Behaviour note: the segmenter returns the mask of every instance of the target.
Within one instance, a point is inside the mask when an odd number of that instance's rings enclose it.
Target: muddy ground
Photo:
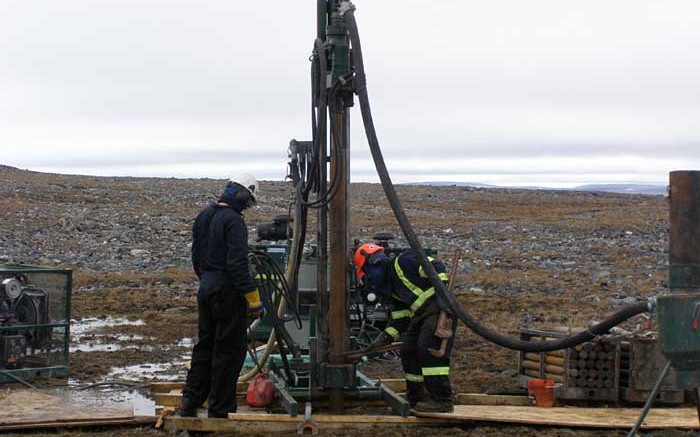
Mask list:
[[[89,328],[75,330],[70,357],[70,384],[81,385],[110,380],[146,381],[184,379],[184,364],[196,335],[196,281],[188,263],[189,226],[194,215],[220,188],[222,181],[91,177],[52,175],[0,168],[0,217],[4,226],[0,238],[0,261],[74,267],[73,314],[75,325]],[[665,197],[560,191],[404,186],[398,190],[424,244],[437,249],[448,262],[455,247],[464,250],[457,285],[459,299],[477,319],[503,332],[516,336],[521,328],[583,327],[611,312],[664,291],[667,265],[667,202]],[[490,344],[460,325],[452,363],[451,377],[456,392],[512,392],[520,390],[516,384],[516,353]],[[353,184],[352,235],[366,242],[378,230],[400,234],[378,185]],[[462,428],[434,429],[380,429],[387,436],[420,435],[463,436],[571,436],[626,435],[620,432],[508,426],[470,425]],[[290,188],[281,182],[264,182],[261,206],[247,214],[253,240],[256,226],[286,209]],[[35,434],[58,436],[120,436],[157,435],[150,429],[114,429]],[[401,377],[399,362],[372,361],[361,365],[361,370],[372,377]],[[642,315],[624,326],[631,331],[645,331],[646,319]],[[656,436],[687,436],[695,433],[667,431],[644,434]],[[359,436],[367,432],[332,432],[325,435]]]

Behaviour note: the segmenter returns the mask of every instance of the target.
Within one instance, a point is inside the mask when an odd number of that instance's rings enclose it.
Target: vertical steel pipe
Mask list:
[[[700,171],[675,171],[670,173],[669,195],[670,199],[670,212],[669,285],[672,292],[700,292]]]
[[[332,154],[331,167],[331,180],[335,180],[339,185],[336,193],[330,203],[329,258],[330,287],[328,320],[329,330],[330,358],[329,362],[333,365],[341,365],[345,364],[344,352],[349,348],[349,334],[347,324],[347,304],[349,248],[349,196],[349,111],[345,109],[332,111],[333,125],[339,131],[337,136],[331,136]],[[336,412],[342,411],[344,402],[343,396],[344,392],[342,388],[331,388],[329,392],[330,409]]]

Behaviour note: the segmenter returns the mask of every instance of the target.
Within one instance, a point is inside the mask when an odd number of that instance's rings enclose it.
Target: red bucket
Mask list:
[[[554,404],[554,380],[543,380],[535,379],[528,381],[528,393],[531,400],[532,404],[538,407],[552,407]]]

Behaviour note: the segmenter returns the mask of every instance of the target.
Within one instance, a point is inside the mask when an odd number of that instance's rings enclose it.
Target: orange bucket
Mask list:
[[[528,381],[528,391],[532,404],[538,407],[552,407],[554,404],[554,380],[543,380],[535,379]]]

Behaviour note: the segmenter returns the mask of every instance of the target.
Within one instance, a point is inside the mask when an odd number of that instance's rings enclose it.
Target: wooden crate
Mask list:
[[[619,376],[620,346],[618,342],[601,338],[568,349],[542,353],[531,353],[519,352],[518,359],[518,384],[526,389],[528,380],[535,379],[551,379],[556,383],[555,390],[556,399],[571,400],[604,401],[613,402],[619,401]],[[554,340],[569,335],[555,331],[533,330],[527,329],[521,331],[521,339],[529,341],[539,341]]]
[[[650,394],[654,385],[667,361],[661,352],[657,339],[653,337],[645,338],[633,338],[620,341],[621,356],[620,373],[620,388],[622,400],[635,403],[645,402]],[[672,367],[665,378],[655,399],[655,403],[676,404],[682,404],[685,400],[685,391],[678,387],[676,380],[676,371]]]

